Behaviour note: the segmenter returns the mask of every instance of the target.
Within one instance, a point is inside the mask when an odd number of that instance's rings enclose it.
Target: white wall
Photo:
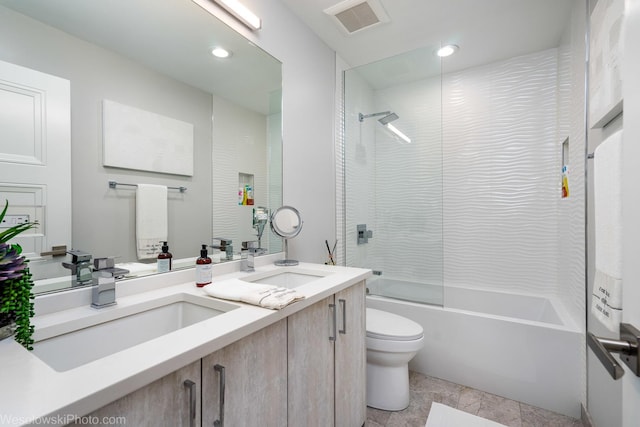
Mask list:
[[[558,84],[558,142],[562,143],[565,138],[569,138],[569,153],[568,160],[570,197],[561,200],[559,207],[559,228],[560,244],[558,261],[559,281],[559,293],[577,324],[584,330],[585,326],[584,316],[585,310],[585,256],[586,190],[585,186],[586,126],[585,122],[586,112],[585,86],[586,72],[585,48],[586,2],[582,0],[574,0],[571,17],[558,50],[559,79]]]
[[[245,0],[244,4],[263,20],[262,29],[254,33],[221,11],[218,17],[283,63],[283,202],[297,208],[301,213],[304,223],[302,232],[289,243],[290,257],[309,262],[325,262],[327,258],[324,240],[332,241],[336,234],[335,209],[334,123],[335,117],[334,91],[335,85],[335,53],[278,0]]]
[[[586,78],[585,40],[587,7],[585,0],[573,0],[572,13],[558,49],[558,65],[559,69],[558,90],[558,142],[561,143],[565,138],[569,138],[569,153],[568,160],[570,197],[560,200],[559,209],[559,252],[557,269],[559,277],[558,292],[574,321],[581,331],[586,331],[585,310],[587,306],[585,288],[586,281],[585,236],[585,229],[588,216],[586,212],[585,159],[587,150],[586,143],[586,96],[585,92]],[[580,363],[582,403],[586,404],[587,399],[586,344],[582,335],[583,344],[580,353],[576,358],[576,363]]]

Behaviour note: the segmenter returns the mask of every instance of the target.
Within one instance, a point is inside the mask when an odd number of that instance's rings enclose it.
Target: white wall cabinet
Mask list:
[[[288,408],[288,426],[337,426],[354,427],[363,425],[366,418],[366,402],[365,289],[364,282],[360,282],[293,315],[288,318]]]

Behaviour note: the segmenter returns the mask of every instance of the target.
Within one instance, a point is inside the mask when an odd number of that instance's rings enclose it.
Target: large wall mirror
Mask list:
[[[9,200],[11,215],[27,215],[41,226],[20,241],[32,260],[30,266],[36,280],[35,293],[74,286],[70,272],[61,265],[71,257],[46,255],[54,245],[85,252],[95,257],[115,257],[116,264],[128,264],[144,275],[154,270],[155,259],[140,259],[136,237],[136,184],[167,186],[167,239],[176,267],[191,266],[202,244],[215,245],[219,238],[231,241],[236,253],[240,251],[242,241],[257,240],[252,216],[254,207],[276,208],[282,205],[281,63],[189,0],[160,2],[152,0],[0,0],[0,132],[4,135],[0,146],[0,201]],[[282,251],[281,240],[265,232],[260,244],[271,253]],[[219,45],[232,52],[227,59],[215,58],[210,51]],[[180,128],[178,149],[172,142],[175,123]],[[140,137],[146,145],[137,147],[138,126],[145,127]],[[49,178],[34,173],[48,167]]]

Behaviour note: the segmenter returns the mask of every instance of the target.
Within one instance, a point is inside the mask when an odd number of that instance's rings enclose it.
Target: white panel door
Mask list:
[[[70,157],[70,81],[6,62],[0,61],[0,204],[4,207],[5,200],[9,201],[8,219],[12,221],[27,217],[31,221],[37,220],[40,224],[38,228],[14,240],[22,245],[24,253],[30,258],[38,258],[40,253],[48,250],[55,245],[66,245],[71,249],[71,180]]]
[[[623,153],[622,170],[623,174],[622,197],[623,265],[622,276],[623,290],[622,321],[640,328],[640,120],[640,52],[637,45],[640,34],[640,0],[625,0],[625,8],[623,70],[624,122]],[[622,427],[640,426],[640,377],[636,376],[624,365],[625,374],[622,378]]]

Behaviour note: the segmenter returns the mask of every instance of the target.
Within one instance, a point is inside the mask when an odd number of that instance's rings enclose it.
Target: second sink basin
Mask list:
[[[257,273],[241,279],[242,280],[247,282],[272,285],[292,289],[304,285],[332,274],[331,272],[295,267],[286,267],[284,268],[262,273]]]
[[[238,306],[211,299],[207,299],[186,293],[180,293],[173,295],[144,302],[133,306],[117,307],[96,313],[91,319],[72,320],[62,325],[49,326],[48,329],[58,329],[51,333],[40,330],[35,337],[33,354],[57,371],[66,371],[183,328],[235,309]]]

